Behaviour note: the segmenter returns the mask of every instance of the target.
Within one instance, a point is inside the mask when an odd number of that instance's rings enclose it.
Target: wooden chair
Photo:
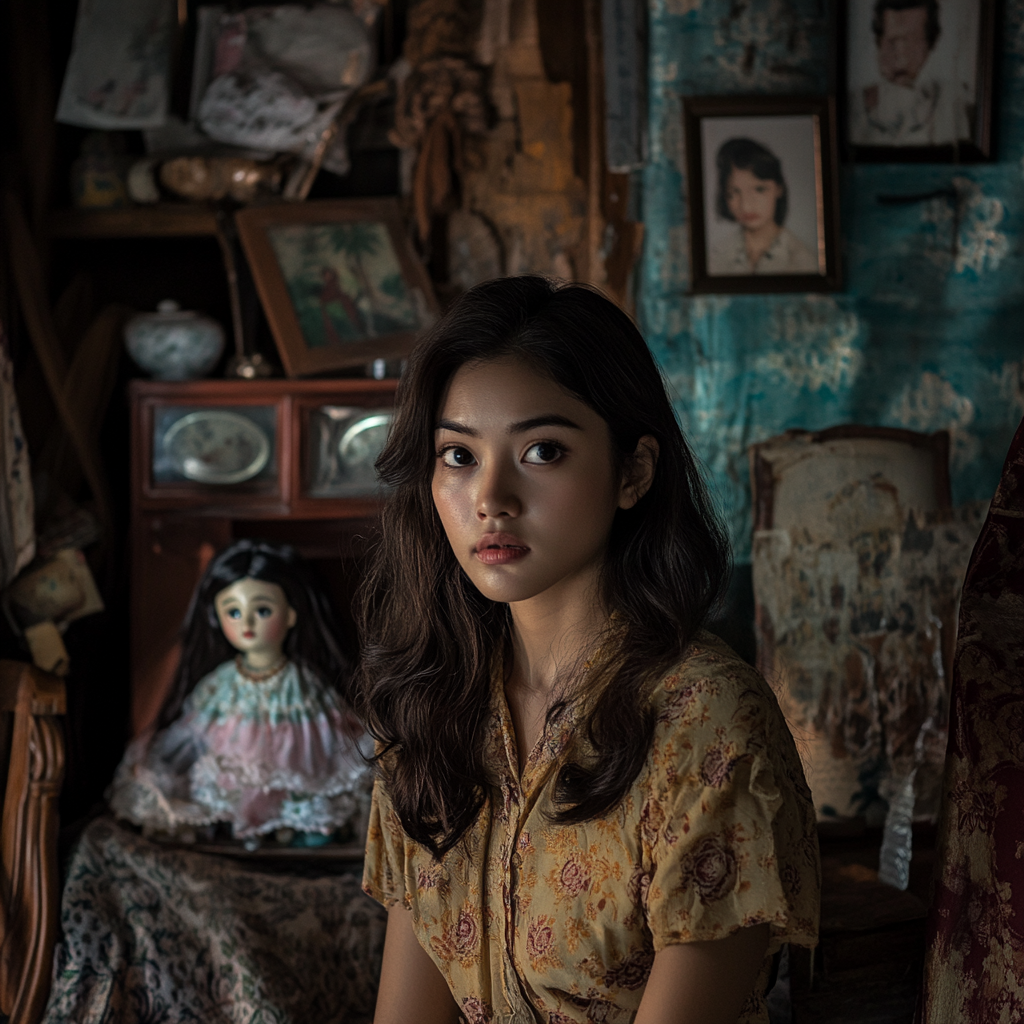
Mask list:
[[[64,741],[58,717],[66,712],[65,682],[26,663],[0,660],[0,780],[6,775],[0,835],[0,1011],[8,1017],[10,1024],[35,1024],[43,1013],[50,988],[53,952],[58,930],[60,897],[57,858],[57,802],[64,771]]]

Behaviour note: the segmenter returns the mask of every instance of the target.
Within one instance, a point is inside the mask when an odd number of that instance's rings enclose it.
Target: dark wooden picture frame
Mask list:
[[[825,96],[755,96],[751,97],[696,97],[684,100],[683,114],[688,176],[687,198],[690,232],[692,293],[757,293],[835,291],[841,287],[837,142],[834,98]],[[775,220],[781,229],[769,250],[772,258],[790,260],[794,271],[752,271],[747,273],[721,269],[723,246],[741,253],[742,234],[726,242],[724,233],[736,234],[722,221],[736,220],[720,203],[718,177],[708,180],[703,127],[704,119],[737,120],[736,136],[747,142],[754,124],[752,147],[776,167],[783,193],[775,208]],[[803,241],[785,227],[789,212],[794,207],[786,173],[796,170],[798,181],[810,182],[814,192],[812,213],[804,189],[798,211],[807,241]],[[780,118],[776,136],[788,147],[776,154],[773,144],[772,118]],[[722,239],[717,247],[709,246],[709,227]],[[729,139],[727,123],[714,131]],[[807,125],[799,125],[800,118],[807,118]],[[708,208],[714,211],[709,225]],[[817,272],[806,268],[817,263]]]
[[[840,89],[839,105],[842,126],[843,152],[847,159],[856,162],[968,163],[995,160],[994,120],[993,109],[996,92],[996,27],[998,23],[999,0],[920,0],[919,7],[924,9],[919,19],[923,27],[927,22],[929,5],[936,2],[939,36],[930,42],[924,39],[930,54],[955,30],[943,21],[943,5],[947,9],[954,3],[976,3],[978,44],[975,65],[973,104],[964,106],[959,116],[949,109],[944,118],[962,119],[969,129],[969,138],[939,144],[903,145],[871,144],[855,140],[859,103],[866,107],[871,86],[862,86],[854,82],[851,46],[856,45],[851,19],[855,10],[860,9],[857,16],[863,19],[883,0],[839,0],[837,15],[837,66]],[[954,81],[939,83],[930,78],[921,85],[923,89],[938,87],[950,95],[950,104],[955,102]],[[919,73],[933,75],[927,60]],[[881,81],[875,87],[875,102],[878,102],[878,88],[886,88]],[[914,8],[902,8],[898,13],[904,17]],[[944,101],[940,95],[933,103]],[[879,78],[884,77],[879,66]]]
[[[438,308],[427,273],[412,249],[395,199],[357,199],[283,203],[245,208],[236,214],[239,235],[286,373],[290,377],[321,375],[362,365],[377,359],[396,360],[408,354],[419,332],[437,316]]]

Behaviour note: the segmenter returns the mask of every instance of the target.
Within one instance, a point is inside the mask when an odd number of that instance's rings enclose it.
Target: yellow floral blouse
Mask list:
[[[813,808],[793,740],[768,684],[716,637],[701,631],[680,664],[655,690],[658,724],[648,760],[626,798],[605,816],[574,826],[550,822],[556,769],[572,738],[574,718],[570,710],[541,737],[519,776],[514,734],[502,686],[496,681],[487,750],[490,778],[486,802],[474,826],[440,862],[405,834],[384,786],[378,781],[371,810],[363,888],[388,907],[400,900],[411,910],[417,938],[445,977],[468,1024],[566,1024],[631,1022],[637,1012],[655,953],[667,945],[725,937],[741,927],[770,922],[771,940],[761,978],[739,1019],[745,1024],[769,1020],[762,993],[773,954],[784,941],[813,946],[817,933],[820,875]]]

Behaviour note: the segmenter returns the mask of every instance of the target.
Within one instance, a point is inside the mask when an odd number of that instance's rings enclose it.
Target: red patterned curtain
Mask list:
[[[1014,437],[989,515],[973,553],[964,584],[954,667],[950,727],[945,772],[943,813],[939,828],[940,872],[930,919],[920,1020],[927,1024],[1024,1024],[1024,420]]]

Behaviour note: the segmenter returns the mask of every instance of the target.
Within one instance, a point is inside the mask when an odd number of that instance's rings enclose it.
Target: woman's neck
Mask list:
[[[564,676],[587,652],[608,621],[608,614],[598,596],[598,580],[596,571],[583,580],[569,581],[529,600],[510,605],[513,627],[513,662],[507,683],[513,688],[545,698],[545,704],[549,704]]]
[[[776,240],[781,232],[781,227],[771,220],[754,230],[744,230],[744,242],[747,254],[751,267],[755,267],[760,259]]]

